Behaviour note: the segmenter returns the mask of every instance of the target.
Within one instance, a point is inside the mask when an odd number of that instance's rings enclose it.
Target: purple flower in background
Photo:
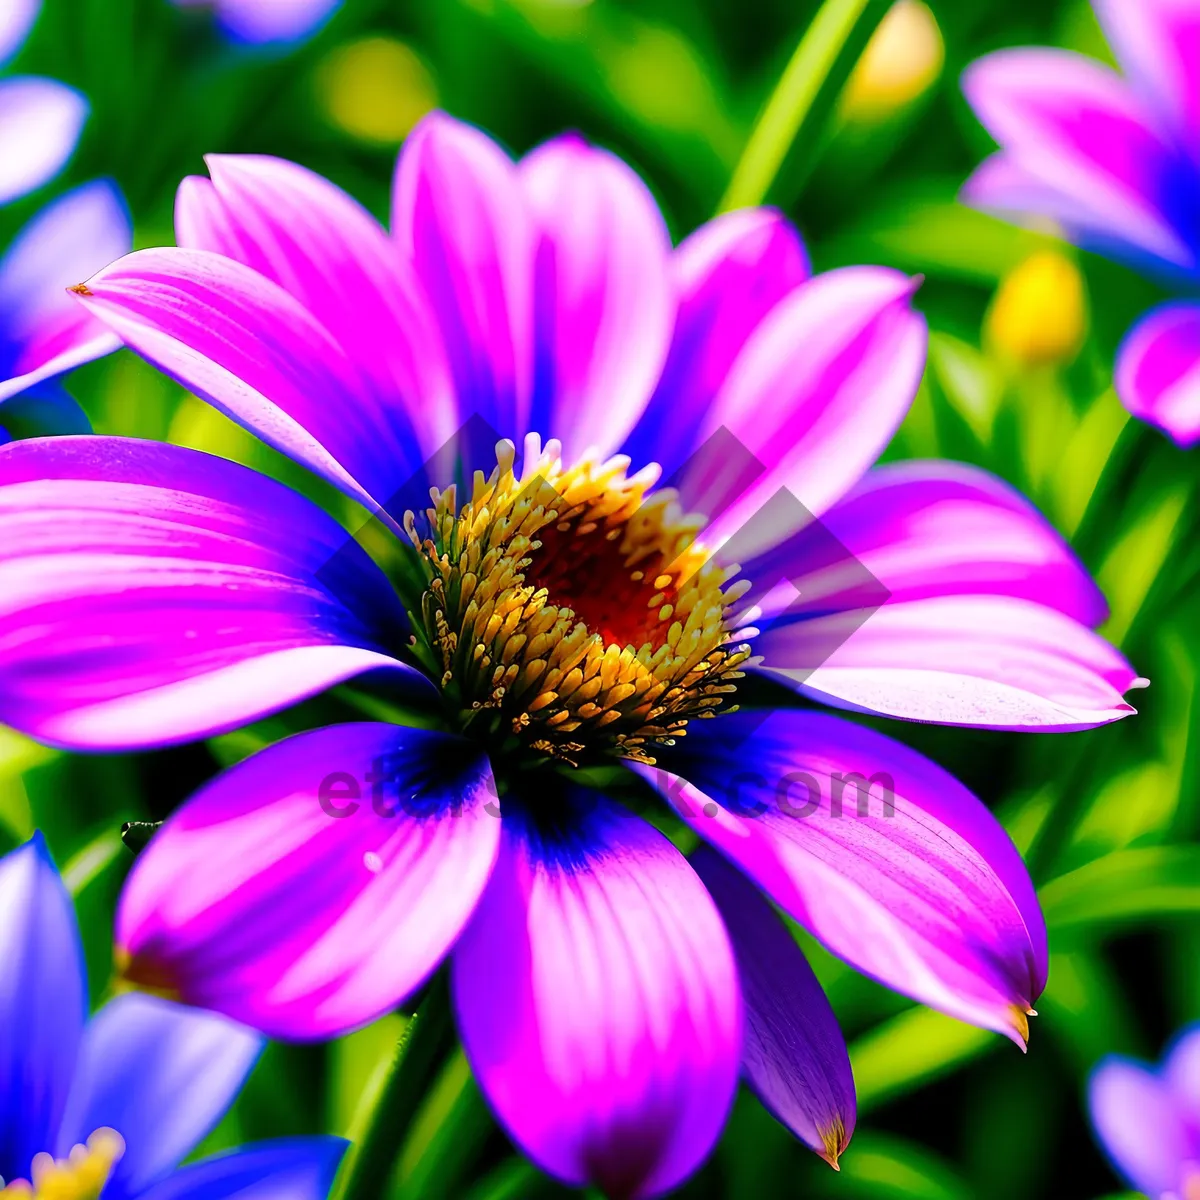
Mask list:
[[[1092,0],[1124,75],[1088,58],[1061,49],[1031,48],[998,51],[971,65],[962,78],[967,98],[1002,150],[979,166],[962,193],[969,203],[1007,217],[1045,216],[1059,223],[1066,235],[1087,248],[1126,262],[1173,285],[1185,298],[1153,308],[1132,327],[1121,346],[1116,366],[1116,391],[1130,412],[1159,427],[1185,448],[1200,439],[1200,164],[1200,0]]]
[[[340,6],[342,0],[173,0],[181,8],[207,7],[213,10],[223,31],[234,40],[251,44],[298,41],[315,33]]]
[[[71,1197],[83,1200],[216,1200],[236,1194],[246,1200],[324,1200],[346,1144],[332,1137],[286,1139],[254,1145],[181,1168],[179,1164],[211,1130],[230,1105],[259,1056],[262,1038],[222,1017],[149,996],[126,994],[111,1001],[89,1020],[82,946],[71,901],[39,835],[0,859],[0,1101],[0,1197]]]
[[[61,170],[75,148],[89,109],[83,95],[58,81],[32,77],[14,77],[0,80],[0,204],[6,204],[45,184]],[[21,48],[40,10],[40,0],[6,0],[0,7],[0,67]]]
[[[1200,1195],[1200,1026],[1193,1026],[1179,1034],[1158,1067],[1119,1056],[1108,1056],[1095,1068],[1089,1083],[1088,1096],[1090,1115],[1098,1139],[1116,1170],[1129,1185],[1147,1194],[1153,1200],[1191,1200]]]
[[[126,977],[286,1038],[330,1037],[393,1009],[450,956],[459,1030],[482,1089],[515,1142],[552,1175],[634,1196],[666,1191],[703,1161],[723,1125],[740,1069],[781,1122],[833,1163],[854,1128],[854,1094],[844,1042],[802,954],[757,887],[844,960],[905,994],[1023,1043],[1046,972],[1045,928],[1019,854],[983,803],[921,754],[840,717],[809,711],[733,712],[749,673],[843,707],[911,720],[1038,731],[1087,728],[1126,716],[1134,672],[1091,628],[1105,617],[1103,597],[1059,536],[1007,485],[969,466],[917,462],[870,469],[909,407],[922,374],[926,335],[907,277],[863,266],[812,277],[797,233],[774,211],[745,209],[714,220],[674,249],[650,191],[621,160],[568,136],[514,161],[479,131],[437,113],[410,135],[396,169],[391,234],[328,180],[276,158],[218,156],[179,188],[176,248],[137,251],[79,287],[80,302],[144,357],[376,514],[379,564],[309,500],[239,465],[181,448],[110,437],[35,440],[0,449],[0,719],[53,744],[94,751],[162,746],[229,730],[366,671],[419,691],[430,730],[375,720],[299,733],[224,773],[185,804],[142,852],[122,898],[117,941]],[[595,782],[622,796],[652,789],[714,849],[688,857]]]
[[[11,425],[18,415],[45,431],[80,431],[89,427],[74,401],[51,379],[67,370],[117,349],[121,342],[99,322],[83,313],[64,289],[129,251],[132,237],[129,218],[118,189],[106,180],[81,186],[47,206],[28,223],[0,259],[0,426]],[[44,184],[61,169],[73,150],[87,114],[87,103],[76,91],[54,81],[34,78],[0,79],[0,205]],[[0,12],[0,62],[11,56],[24,41],[41,6],[34,0],[5,0]],[[18,407],[10,398],[27,391]]]

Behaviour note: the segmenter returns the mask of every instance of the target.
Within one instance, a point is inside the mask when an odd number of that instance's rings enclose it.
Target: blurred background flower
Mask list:
[[[977,115],[1001,145],[1001,151],[984,162],[964,186],[966,200],[1000,215],[1051,218],[1066,236],[1146,270],[1190,297],[1200,288],[1200,0],[1095,0],[1095,9],[1124,75],[1090,58],[1059,49],[1037,48],[999,51],[972,64],[962,78],[964,90]],[[1133,327],[1119,349],[1116,390],[1129,411],[1163,429],[1182,447],[1200,441],[1200,303],[1185,299],[1156,307]]]
[[[313,34],[339,7],[343,0],[174,0],[181,8],[211,8],[222,30],[231,38],[248,44],[285,43],[297,41]]]
[[[91,427],[77,403],[51,380],[68,370],[118,348],[120,342],[82,311],[65,290],[131,248],[130,220],[119,191],[110,180],[79,187],[43,209],[19,232],[0,260],[0,406],[0,440],[18,433],[65,433],[86,431]],[[49,79],[19,77],[0,79],[0,206],[40,188],[62,169],[73,152],[88,113],[87,101],[75,90]],[[9,0],[0,14],[0,63],[20,50],[40,12],[40,0]]]

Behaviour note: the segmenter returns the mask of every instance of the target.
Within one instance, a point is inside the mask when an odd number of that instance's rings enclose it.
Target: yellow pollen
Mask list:
[[[747,588],[727,585],[736,568],[721,567],[695,540],[703,520],[683,515],[672,490],[647,493],[657,479],[657,467],[629,476],[626,456],[562,465],[559,444],[526,438],[523,472],[515,474],[515,448],[510,441],[497,445],[497,466],[488,478],[477,471],[469,495],[460,505],[456,489],[431,489],[431,506],[419,517],[407,512],[404,525],[422,560],[427,584],[416,617],[417,651],[464,719],[502,742],[576,765],[585,757],[617,756],[653,763],[653,749],[683,735],[689,720],[727,710],[751,648],[732,639],[730,606]]]
[[[119,1133],[109,1128],[100,1128],[90,1135],[86,1145],[75,1145],[65,1159],[56,1159],[48,1153],[38,1153],[31,1164],[31,1181],[16,1180],[0,1188],[0,1197],[8,1200],[97,1200],[109,1178],[113,1168],[124,1152],[125,1144]]]
[[[822,1149],[817,1152],[835,1170],[840,1170],[839,1161],[840,1156],[845,1150],[848,1143],[844,1122],[840,1116],[836,1116],[829,1125],[817,1128],[822,1142]]]

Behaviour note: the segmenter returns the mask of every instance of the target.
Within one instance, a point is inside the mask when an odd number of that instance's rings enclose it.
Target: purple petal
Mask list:
[[[1200,9],[1193,0],[1093,0],[1093,7],[1131,84],[1161,117],[1166,128],[1182,142],[1200,164]]]
[[[87,101],[80,93],[56,81],[31,77],[20,77],[0,81],[0,205],[8,203],[46,183],[61,170],[74,150],[88,113]]]
[[[513,1139],[544,1170],[574,1185],[592,1182],[608,1194],[640,1198],[666,1191],[690,1174],[707,1155],[720,1132],[736,1086],[741,1035],[740,995],[733,955],[719,916],[700,881],[680,853],[654,828],[603,798],[575,793],[561,800],[563,821],[553,833],[519,826],[507,809],[501,852],[489,887],[453,958],[453,990],[464,1047],[484,1093]]]
[[[125,1148],[104,1193],[138,1195],[177,1166],[214,1127],[236,1097],[262,1049],[262,1038],[216,1015],[148,996],[127,993],[111,1001],[88,1024],[80,1049],[79,1064],[57,1140],[57,1156],[64,1157],[99,1127],[116,1129],[125,1141]]]
[[[52,1146],[69,1089],[86,1012],[86,987],[82,949],[72,904],[39,832],[31,841],[0,859],[0,964],[4,964],[0,979],[0,1178],[27,1177],[32,1156]]]
[[[859,612],[844,613],[770,627],[754,644],[765,660],[763,669],[809,695],[835,705],[907,720],[1041,731],[1083,729],[1121,719],[1136,710],[1121,698],[1133,686],[1145,686],[1120,653],[1088,628],[1053,608],[1006,596],[968,595],[937,597],[885,605],[863,622]]]
[[[406,628],[403,612],[383,574],[334,521],[303,497],[239,465],[183,448],[109,437],[59,437],[14,443],[0,450],[0,720],[48,742],[85,750],[144,747],[207,736],[287,705],[364,670],[380,667],[408,673],[388,652]]]
[[[1190,1113],[1197,1126],[1196,1135],[1199,1148],[1200,1144],[1200,1024],[1195,1024],[1177,1034],[1165,1058],[1164,1067],[1164,1077],[1182,1111]],[[1196,1156],[1200,1159],[1200,1147]]]
[[[593,447],[606,456],[615,451],[644,408],[662,369],[671,336],[675,305],[670,276],[671,239],[653,196],[633,171],[618,158],[573,136],[556,139],[531,152],[519,165],[520,179],[538,232],[535,256],[535,377],[531,428],[561,440],[568,460]]]
[[[517,169],[507,155],[481,131],[438,112],[425,117],[407,138],[399,159],[393,189],[392,234],[422,287],[439,325],[459,400],[461,421],[478,416],[502,436],[518,439],[525,430],[529,413],[533,363],[532,294],[534,231]]]
[[[1189,447],[1200,440],[1200,303],[1172,303],[1160,306],[1141,318],[1129,332],[1118,352],[1115,380],[1118,395],[1130,412],[1163,430],[1181,447]]]
[[[1022,1045],[1027,1035],[1026,1014],[1044,987],[1048,966],[1045,927],[1029,877],[1014,845],[981,802],[933,762],[885,736],[824,714],[782,711],[726,715],[713,722],[713,732],[675,753],[659,767],[637,769],[700,834],[731,859],[832,952],[885,984],[962,1020],[1003,1033]]]
[[[891,269],[859,267],[828,272],[803,284],[777,305],[751,336],[704,421],[703,438],[723,428],[764,468],[735,501],[741,482],[731,490],[726,485],[729,463],[723,458],[699,469],[714,478],[695,478],[696,468],[689,468],[682,483],[690,508],[718,518],[707,534],[717,543],[736,530],[742,541],[761,541],[752,550],[766,549],[791,531],[754,518],[783,487],[811,513],[821,513],[849,489],[885,448],[914,398],[922,374],[926,345],[925,321],[909,307],[914,283]]]
[[[745,1004],[746,1020],[742,1058],[743,1070],[759,1098],[779,1121],[834,1167],[850,1141],[856,1121],[856,1097],[848,1052],[832,1009],[795,939],[759,892],[743,875],[709,847],[702,847],[689,859],[717,906],[734,947]]]
[[[27,37],[41,9],[41,0],[8,0],[0,9],[0,66],[18,52]]]
[[[1019,174],[1069,199],[1073,208],[1086,215],[1086,224],[1174,268],[1192,271],[1200,264],[1195,216],[1188,208],[1200,183],[1195,170],[1154,128],[1151,118],[1125,82],[1111,70],[1091,60],[1066,51],[1037,48],[999,51],[973,63],[963,75],[963,90],[980,120],[1002,147]],[[993,176],[980,191],[979,184],[968,184],[968,196],[977,202],[998,184]]]
[[[1130,1185],[1154,1197],[1183,1193],[1185,1164],[1190,1160],[1193,1167],[1200,1158],[1200,1140],[1188,1129],[1188,1120],[1163,1079],[1140,1063],[1112,1055],[1101,1062],[1092,1073],[1088,1087],[1088,1099],[1091,1118],[1098,1140],[1117,1170]]]
[[[78,300],[138,353],[280,451],[307,466],[374,511],[384,505],[397,488],[396,443],[381,436],[376,407],[360,374],[326,329],[295,298],[267,278],[233,260],[207,251],[166,248],[133,252],[88,281]]]
[[[704,412],[713,401],[745,343],[770,310],[810,275],[807,255],[795,228],[780,214],[767,208],[748,208],[721,215],[691,234],[676,250],[671,267],[678,300],[678,311],[669,356],[650,404],[625,445],[635,464],[659,460],[670,475],[688,455]]]
[[[879,596],[859,597],[856,587],[864,570],[887,590],[892,603],[949,595],[1005,595],[1035,601],[1093,627],[1108,616],[1104,597],[1064,540],[1027,500],[1000,479],[971,465],[937,461],[910,461],[872,469],[847,496],[807,528],[760,559],[744,563],[742,575],[758,583],[785,576],[792,584],[776,597],[776,604],[817,613],[852,609]]]
[[[327,1200],[339,1165],[348,1145],[343,1139],[323,1136],[280,1139],[254,1144],[186,1166],[139,1196],[137,1200],[259,1200]]]
[[[386,445],[395,461],[395,484],[374,484],[371,491],[381,499],[388,500],[419,464],[453,435],[457,427],[450,379],[435,327],[412,283],[402,270],[399,252],[384,230],[354,199],[319,175],[283,159],[251,155],[211,155],[206,159],[213,181],[190,177],[181,184],[176,203],[177,236],[180,246],[214,251],[236,259],[281,286],[321,323],[365,376],[371,391],[369,417],[373,424],[372,439]]]
[[[117,349],[121,343],[115,335],[81,309],[67,289],[130,251],[132,234],[130,218],[119,190],[110,181],[96,181],[79,187],[45,208],[20,232],[0,263],[0,370],[7,378],[0,382],[0,402],[34,384]]]
[[[139,858],[122,895],[115,936],[132,981],[168,989],[186,1002],[217,1011],[278,1038],[313,1038],[337,1035],[388,1012],[421,984],[447,952],[475,907],[497,854],[501,829],[490,768],[470,743],[445,735],[384,724],[346,724],[294,736],[231,768],[194,796],[170,819]]]
[[[342,0],[213,0],[221,26],[229,36],[239,41],[253,44],[296,41],[314,34],[341,5]]]

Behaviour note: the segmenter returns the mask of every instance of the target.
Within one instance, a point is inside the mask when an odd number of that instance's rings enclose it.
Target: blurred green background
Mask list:
[[[1156,293],[1134,274],[1055,242],[1052,230],[1023,232],[957,206],[957,188],[991,146],[957,89],[963,66],[1000,46],[1044,42],[1109,56],[1084,0],[904,0],[897,6],[866,0],[856,43],[822,92],[768,194],[802,229],[818,269],[865,261],[925,274],[917,303],[931,321],[929,368],[918,401],[887,456],[942,456],[980,464],[1023,488],[1074,544],[1112,603],[1107,632],[1153,685],[1134,696],[1141,715],[1087,734],[1028,736],[892,725],[889,729],[963,778],[1001,817],[1029,861],[1051,927],[1052,971],[1024,1059],[1009,1042],[920,1009],[862,979],[806,942],[850,1040],[861,1106],[858,1132],[836,1176],[742,1094],[718,1152],[680,1195],[999,1199],[1104,1196],[1120,1189],[1089,1136],[1082,1096],[1088,1069],[1110,1050],[1154,1056],[1172,1029],[1200,1016],[1200,798],[1194,706],[1200,644],[1200,519],[1194,499],[1200,461],[1127,417],[1111,391],[1111,363],[1120,335]],[[326,173],[384,218],[394,154],[410,126],[433,105],[480,124],[518,153],[568,127],[618,151],[647,178],[679,239],[714,212],[726,193],[750,133],[818,6],[808,0],[349,0],[321,34],[297,48],[252,50],[224,43],[204,11],[179,12],[162,0],[50,0],[12,71],[57,76],[88,94],[93,112],[71,167],[51,186],[0,213],[0,245],[51,196],[99,174],[117,179],[134,213],[136,245],[171,244],[174,188],[210,151],[276,153]],[[208,744],[137,756],[83,758],[42,749],[0,728],[0,852],[43,827],[81,908],[95,999],[108,985],[112,907],[131,856],[118,837],[122,821],[161,818],[213,772],[268,741],[343,710],[354,699],[340,692]],[[272,1048],[207,1149],[254,1137],[325,1130],[353,1135],[367,1113],[404,1021],[399,1015],[329,1046]],[[513,1155],[457,1055],[445,1068],[397,1159],[393,1196],[522,1197],[563,1193]],[[77,371],[67,382],[99,431],[163,439],[235,458],[277,475],[341,512],[342,501],[126,352]],[[872,28],[877,33],[844,89],[841,84]]]

